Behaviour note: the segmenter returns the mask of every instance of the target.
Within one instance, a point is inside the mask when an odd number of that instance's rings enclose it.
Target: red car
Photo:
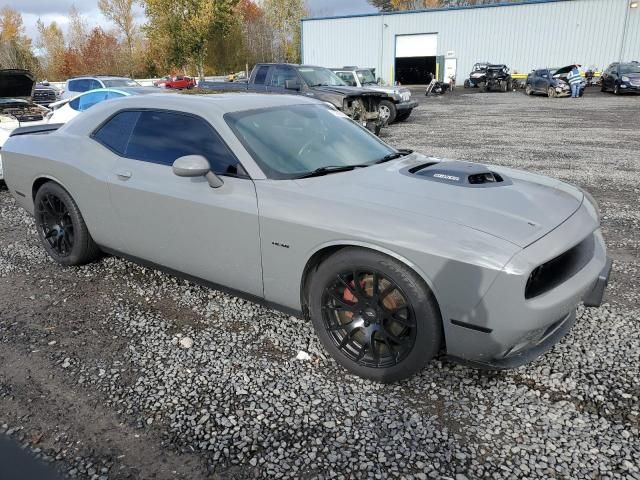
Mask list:
[[[190,89],[196,87],[196,80],[190,77],[184,76],[167,76],[158,81],[154,82],[154,86],[158,87],[162,87],[170,89]]]

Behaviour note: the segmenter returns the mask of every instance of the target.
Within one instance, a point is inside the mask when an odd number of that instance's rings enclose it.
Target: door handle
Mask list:
[[[116,173],[117,177],[121,180],[128,180],[132,175],[130,171],[122,170],[118,171],[116,171]]]

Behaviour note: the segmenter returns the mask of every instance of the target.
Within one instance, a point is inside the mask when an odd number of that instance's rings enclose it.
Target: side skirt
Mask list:
[[[267,308],[300,318],[304,318],[302,311],[271,302],[261,297],[245,292],[234,289],[175,270],[146,260],[104,247],[98,247],[104,252],[114,256],[122,258],[145,267],[155,269],[184,280],[215,290],[258,304]]]

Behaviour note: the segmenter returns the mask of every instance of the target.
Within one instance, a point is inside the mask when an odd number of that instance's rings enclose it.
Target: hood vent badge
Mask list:
[[[486,188],[504,186],[513,184],[509,178],[490,170],[484,165],[475,163],[459,161],[446,161],[434,162],[432,161],[416,166],[404,169],[400,173],[416,178],[463,187],[472,188]]]

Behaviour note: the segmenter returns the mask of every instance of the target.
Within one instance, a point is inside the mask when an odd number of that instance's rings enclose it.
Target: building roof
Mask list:
[[[381,12],[357,14],[332,16],[314,17],[303,18],[302,21],[328,20],[333,19],[342,19],[362,17],[371,17],[410,14],[436,12],[466,10],[502,7],[513,7],[527,5],[565,2],[573,0],[523,0],[519,2],[507,1],[501,1],[497,3],[489,4],[484,4],[461,6],[455,6],[401,11]]]

